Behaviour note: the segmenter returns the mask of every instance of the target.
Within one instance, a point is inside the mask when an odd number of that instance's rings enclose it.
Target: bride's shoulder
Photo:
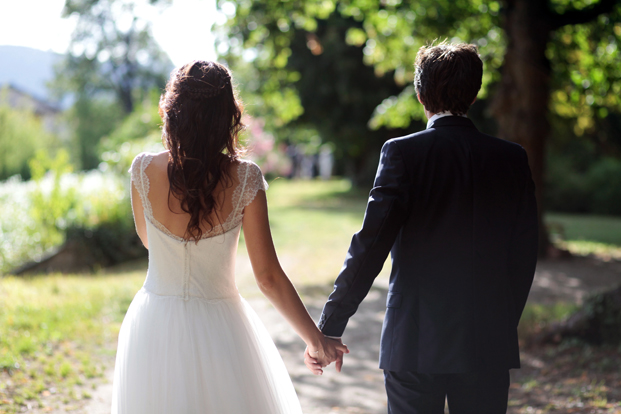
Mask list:
[[[153,152],[142,152],[135,156],[133,160],[129,170],[130,172],[136,169],[138,165],[141,165],[143,172],[149,165],[154,164],[159,166],[163,165],[167,165],[168,161],[169,151],[165,150],[157,153]]]
[[[262,177],[262,172],[260,167],[256,163],[251,160],[245,159],[237,159],[235,162],[237,166],[238,175],[242,178],[243,176],[252,177]]]
[[[250,169],[255,171],[258,170],[260,171],[260,167],[253,161],[248,159],[237,159],[237,160],[233,162],[236,163],[239,167],[246,168]]]
[[[168,168],[169,156],[169,151],[165,150],[157,153],[146,153],[149,157],[153,158],[152,159],[151,163],[156,165],[159,167],[163,167],[167,169]]]
[[[267,182],[266,182],[260,167],[254,162],[250,160],[246,159],[239,159],[235,161],[238,163],[238,175],[240,179],[240,182],[245,181],[252,188],[256,187],[257,189],[261,189],[266,190],[268,186]]]

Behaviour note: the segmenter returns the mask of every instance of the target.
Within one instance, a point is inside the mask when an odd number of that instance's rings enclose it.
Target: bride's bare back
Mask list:
[[[183,238],[190,220],[190,214],[183,211],[181,207],[181,201],[169,191],[170,185],[168,174],[169,151],[164,151],[153,156],[151,161],[144,171],[149,180],[149,187],[148,198],[151,204],[154,219],[176,237]],[[232,219],[231,215],[235,208],[233,204],[234,194],[240,183],[238,173],[240,162],[234,162],[230,167],[228,180],[222,180],[217,184],[214,194],[216,205],[210,217],[213,228],[206,220],[200,225],[205,237],[213,236],[221,232],[221,228],[224,223]],[[142,219],[143,211],[136,211],[137,225],[140,237],[147,248],[146,233],[141,232],[140,227],[144,228],[143,223],[138,223],[138,219]],[[138,190],[133,186],[132,193],[132,200],[135,211],[138,206],[141,210],[143,205],[137,206],[139,198]]]

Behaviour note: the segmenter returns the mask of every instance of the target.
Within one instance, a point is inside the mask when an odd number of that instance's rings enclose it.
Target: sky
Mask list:
[[[172,5],[161,11],[157,12],[149,8],[148,15],[152,23],[152,29],[154,37],[161,47],[169,56],[176,67],[195,59],[210,60],[215,59],[214,39],[210,31],[213,22],[224,17],[215,10],[215,0],[173,0]],[[0,45],[25,46],[46,51],[50,50],[60,53],[66,52],[75,23],[75,18],[62,19],[60,15],[66,0],[0,0]],[[192,41],[189,39],[201,39]]]

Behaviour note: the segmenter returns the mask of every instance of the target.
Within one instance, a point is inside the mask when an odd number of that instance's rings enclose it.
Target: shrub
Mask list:
[[[608,157],[603,159],[591,167],[588,173],[587,179],[589,183],[590,195],[589,199],[590,203],[590,211],[594,213],[601,214],[621,215],[621,160]]]
[[[547,209],[559,212],[586,213],[590,208],[588,197],[589,191],[589,185],[588,180],[585,174],[575,168],[570,159],[553,155],[549,157],[546,174],[545,203]]]
[[[33,157],[37,149],[45,148],[50,148],[53,144],[55,140],[53,135],[45,131],[41,122],[34,114],[28,111],[13,109],[1,102],[2,98],[0,95],[0,181],[14,175],[20,175],[25,178],[30,178],[30,172],[28,164],[28,160]]]
[[[140,244],[135,232],[129,197],[128,177],[96,170],[84,173],[72,173],[67,152],[60,151],[53,160],[41,152],[30,162],[34,180],[27,183],[15,178],[0,186],[0,273],[9,271],[26,262],[40,260],[50,249],[61,245],[67,241],[73,241],[85,248],[93,259],[93,265],[105,265],[144,255],[146,251]]]
[[[621,160],[610,157],[599,158],[585,167],[580,168],[569,158],[553,154],[548,159],[548,168],[546,177],[545,204],[547,209],[559,212],[621,215]]]

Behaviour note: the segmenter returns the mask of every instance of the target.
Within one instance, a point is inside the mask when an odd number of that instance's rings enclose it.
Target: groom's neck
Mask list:
[[[430,118],[437,114],[437,113],[435,113],[431,112],[426,109],[424,109],[424,112],[427,118],[427,120],[432,119]],[[440,111],[439,113],[448,112],[446,111]]]
[[[436,114],[429,111],[425,108],[424,111],[426,116],[428,120],[434,115]]]

